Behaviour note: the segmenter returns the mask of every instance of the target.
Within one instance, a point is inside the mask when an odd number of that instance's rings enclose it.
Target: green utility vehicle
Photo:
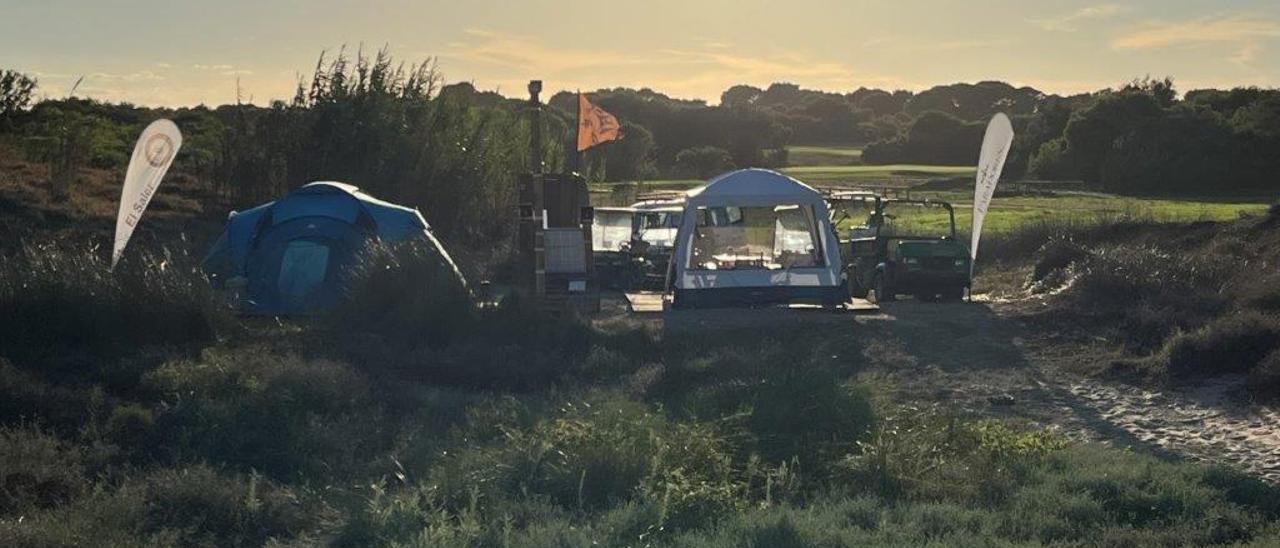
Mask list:
[[[863,224],[854,223],[849,227],[845,261],[847,281],[851,296],[865,299],[872,292],[877,303],[891,301],[903,293],[925,300],[960,300],[970,285],[970,264],[968,247],[957,239],[953,209],[949,203],[927,200],[884,199],[876,197],[866,199],[872,210]]]

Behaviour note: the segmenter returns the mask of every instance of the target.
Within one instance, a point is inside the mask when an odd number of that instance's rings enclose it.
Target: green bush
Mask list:
[[[281,480],[349,474],[370,464],[363,459],[373,448],[385,446],[388,433],[379,428],[385,419],[372,400],[367,379],[346,364],[322,360],[306,361],[300,358],[251,348],[238,351],[208,351],[198,360],[175,360],[145,375],[143,383],[160,395],[161,409],[155,416],[154,436],[158,443],[143,449],[159,460],[200,459],[258,471]]]
[[[91,488],[83,456],[76,448],[41,431],[25,428],[0,427],[0,517],[20,512],[66,504],[85,494]]]
[[[440,348],[446,346],[454,339],[472,329],[475,313],[464,281],[450,263],[431,242],[415,241],[393,247],[375,246],[366,251],[346,275],[344,300],[327,315],[330,329],[363,331],[381,336],[386,342],[410,349],[422,347]]]
[[[65,359],[80,353],[102,356],[121,356],[148,345],[171,346],[190,348],[213,341],[230,316],[216,305],[208,286],[188,257],[147,255],[126,258],[115,272],[91,250],[29,245],[16,256],[0,262],[0,333],[0,352],[21,365],[34,359]]]
[[[806,369],[802,366],[767,378],[756,387],[748,403],[750,411],[747,426],[756,439],[760,455],[770,462],[784,462],[795,458],[805,470],[816,470],[855,447],[856,443],[867,438],[874,428],[874,414],[865,390],[844,385],[832,372],[819,369]]]
[[[0,521],[0,545],[44,547],[99,546],[117,547],[139,546],[262,546],[270,543],[303,540],[315,534],[329,514],[326,508],[289,490],[254,476],[241,477],[222,475],[204,466],[161,471],[125,481],[118,489],[100,491],[69,504],[27,516],[22,520]]]
[[[655,494],[666,490],[658,488],[674,474],[682,474],[703,481],[725,481],[730,471],[724,441],[705,427],[670,422],[661,415],[653,413],[642,404],[615,397],[598,397],[579,402],[566,402],[553,416],[526,427],[499,424],[500,442],[480,445],[452,455],[431,471],[428,480],[455,508],[472,496],[471,489],[484,486],[486,498],[519,493],[543,494],[564,507],[598,509],[628,500],[642,487]]]
[[[1275,350],[1280,346],[1280,319],[1274,316],[1251,312],[1226,315],[1198,330],[1187,333],[1181,333],[1171,338],[1160,356],[1169,373],[1176,376],[1201,375],[1247,372],[1256,368]]]
[[[965,420],[935,408],[904,407],[885,414],[869,439],[858,443],[859,450],[851,453],[840,463],[839,481],[890,498],[917,497],[972,501],[990,505],[1002,503],[1017,486],[1044,464],[1047,458],[1064,447],[1065,443],[1050,431],[1013,429],[1000,422]]]
[[[75,432],[83,426],[95,407],[95,401],[101,399],[100,393],[95,395],[94,389],[81,386],[71,386],[51,385],[30,372],[19,369],[0,356],[0,424],[37,423],[66,433]]]
[[[1250,373],[1250,385],[1256,389],[1261,391],[1274,393],[1273,389],[1280,387],[1280,350],[1274,350],[1265,356]]]

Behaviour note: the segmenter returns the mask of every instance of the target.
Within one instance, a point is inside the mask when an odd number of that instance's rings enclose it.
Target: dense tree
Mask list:
[[[849,95],[850,102],[858,108],[869,110],[876,116],[888,116],[903,111],[906,103],[913,95],[909,92],[900,92],[890,93],[884,90],[861,88]]]
[[[1019,178],[1026,174],[1033,154],[1045,144],[1063,134],[1072,112],[1068,101],[1058,98],[1049,98],[1040,105],[1034,115],[1017,117],[1013,119],[1015,126],[1015,138],[1009,154],[1003,176],[1007,178]]]
[[[699,100],[677,99],[649,89],[607,89],[591,92],[591,99],[619,117],[626,138],[588,152],[583,171],[610,181],[714,175],[732,166],[785,166],[785,145],[800,143],[864,144],[864,163],[973,164],[986,122],[995,111],[1011,114],[1017,135],[1004,173],[1010,178],[1081,179],[1104,190],[1134,193],[1202,192],[1210,184],[1215,190],[1258,191],[1274,184],[1280,168],[1280,89],[1193,90],[1180,100],[1170,79],[1142,78],[1116,89],[1061,98],[999,82],[938,86],[917,94],[864,88],[848,93],[830,93],[778,82],[763,88],[740,84],[724,91],[716,107]],[[292,101],[267,106],[227,105],[216,108],[153,109],[74,98],[31,102],[35,87],[11,71],[0,72],[0,89],[6,90],[3,130],[9,142],[24,145],[33,159],[49,163],[54,173],[74,174],[79,165],[123,170],[137,134],[145,124],[163,115],[178,121],[185,138],[174,169],[214,183],[231,207],[259,203],[313,178],[348,179],[383,197],[420,206],[442,232],[484,238],[508,229],[492,221],[511,204],[512,176],[528,167],[526,102],[479,89],[465,82],[443,86],[430,63],[400,70],[384,52],[369,58],[340,56],[322,63]],[[572,92],[552,95],[544,119],[544,162],[552,171],[564,168],[578,104]]]
[[[915,119],[905,134],[891,141],[878,143],[868,146],[863,153],[863,161],[871,164],[906,163],[959,165],[976,163],[985,124],[980,122],[969,123],[943,112],[929,111]]]
[[[746,107],[755,104],[764,92],[762,89],[753,86],[745,85],[736,85],[729,88],[721,94],[720,102],[721,106],[733,108],[734,107]]]
[[[657,169],[654,163],[653,154],[654,139],[651,132],[642,126],[630,121],[623,121],[621,127],[623,136],[622,140],[601,146],[598,151],[592,151],[588,153],[602,156],[605,163],[605,179],[611,181],[645,180],[654,178],[657,174]]]
[[[1074,113],[1064,130],[1068,155],[1073,161],[1078,178],[1095,182],[1101,180],[1101,169],[1107,152],[1115,147],[1117,140],[1132,130],[1160,117],[1162,112],[1158,100],[1150,94],[1132,90],[1104,94],[1092,107]]]
[[[1032,114],[1045,94],[1030,87],[1015,88],[1004,82],[985,81],[974,84],[961,83],[934,87],[914,95],[905,105],[904,110],[909,114],[917,116],[930,111],[942,112],[966,121],[985,121],[999,111],[1011,116]]]
[[[37,86],[36,80],[28,75],[12,70],[0,70],[0,130],[11,124],[14,117],[21,111],[29,106]]]
[[[717,147],[703,146],[683,150],[676,156],[675,165],[677,173],[684,177],[699,179],[707,179],[734,168],[734,162],[728,151]]]
[[[1273,91],[1265,95],[1259,96],[1257,100],[1234,110],[1229,119],[1232,127],[1238,132],[1251,134],[1257,137],[1267,139],[1280,139],[1280,91]]]
[[[1167,108],[1173,105],[1177,98],[1177,94],[1172,79],[1168,77],[1161,79],[1154,79],[1149,77],[1134,80],[1122,88],[1121,92],[1136,92],[1146,94],[1150,96],[1163,108]]]

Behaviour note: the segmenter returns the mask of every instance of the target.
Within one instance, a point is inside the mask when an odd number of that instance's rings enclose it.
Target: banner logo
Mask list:
[[[168,163],[172,157],[174,150],[173,141],[168,135],[158,133],[150,136],[144,146],[144,152],[146,161],[152,166],[158,168]]]

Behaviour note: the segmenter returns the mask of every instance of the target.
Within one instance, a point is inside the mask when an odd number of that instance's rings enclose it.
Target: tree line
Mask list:
[[[589,150],[580,169],[592,180],[616,181],[707,177],[734,167],[779,167],[787,165],[787,144],[837,144],[863,147],[862,163],[974,164],[986,120],[997,111],[1011,115],[1017,135],[1005,177],[1082,180],[1102,190],[1135,194],[1269,192],[1280,168],[1280,91],[1267,89],[1193,90],[1179,96],[1171,80],[1147,78],[1113,89],[1063,97],[1000,82],[957,83],[915,92],[860,88],[848,94],[809,90],[783,82],[760,88],[738,84],[724,91],[718,104],[671,97],[650,89],[613,88],[591,92],[591,99],[621,119],[625,139]],[[509,234],[515,175],[528,167],[528,102],[458,83],[446,86],[432,61],[406,66],[385,52],[322,55],[311,76],[298,84],[294,97],[261,106],[242,104],[166,109],[74,98],[35,100],[36,79],[14,71],[0,71],[0,141],[23,149],[30,160],[49,163],[54,186],[66,187],[77,168],[124,169],[140,128],[158,117],[170,117],[182,128],[186,139],[173,169],[209,183],[229,207],[244,207],[270,200],[309,180],[333,179],[350,181],[383,198],[418,206],[444,234],[479,241]],[[576,104],[573,93],[561,92],[549,98],[544,124],[545,164],[554,170],[564,169],[572,153],[566,146],[574,129]]]

